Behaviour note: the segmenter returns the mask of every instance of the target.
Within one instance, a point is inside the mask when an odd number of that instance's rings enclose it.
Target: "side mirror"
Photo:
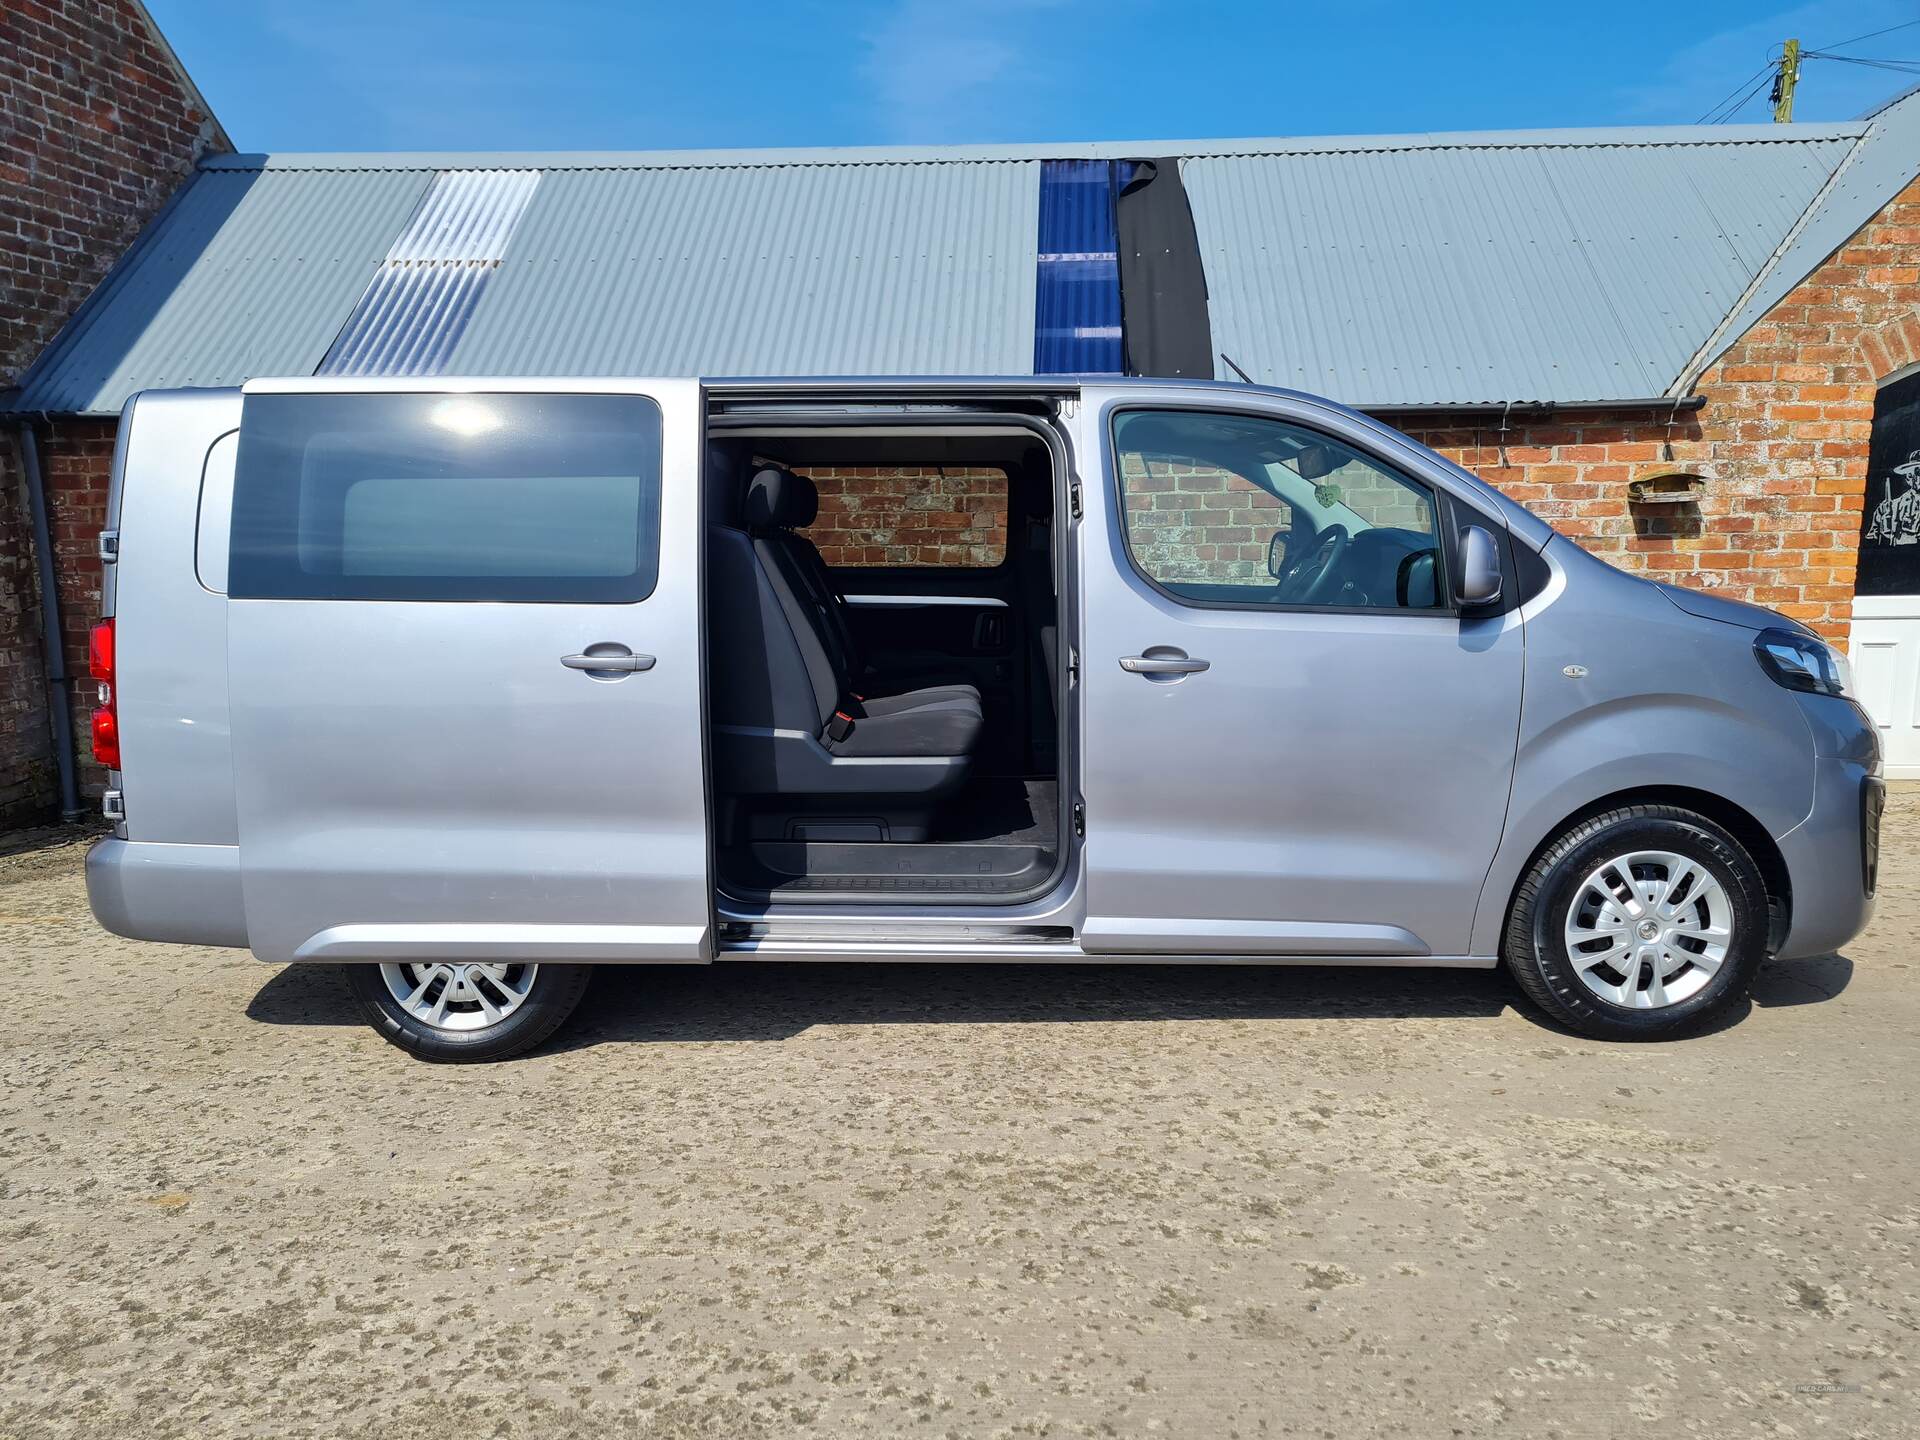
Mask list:
[[[1267,549],[1266,565],[1269,576],[1275,579],[1281,578],[1285,570],[1285,556],[1290,534],[1290,529],[1279,529],[1272,534]]]
[[[1502,592],[1502,575],[1497,543],[1490,532],[1480,526],[1468,526],[1461,529],[1459,551],[1461,572],[1456,587],[1457,600],[1463,606],[1484,606],[1498,601]]]

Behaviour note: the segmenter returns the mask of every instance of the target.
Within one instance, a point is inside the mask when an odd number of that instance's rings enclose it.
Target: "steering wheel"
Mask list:
[[[1336,522],[1329,524],[1318,533],[1314,547],[1302,555],[1298,562],[1290,566],[1278,587],[1280,599],[1289,603],[1308,605],[1323,603],[1339,586],[1339,563],[1349,545],[1351,537],[1346,527]]]

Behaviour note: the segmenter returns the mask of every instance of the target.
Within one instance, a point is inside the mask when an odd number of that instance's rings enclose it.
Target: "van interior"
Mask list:
[[[980,415],[967,425],[895,419],[884,424],[739,421],[711,433],[706,471],[708,700],[716,872],[723,892],[746,901],[1015,902],[1046,890],[1061,865],[1062,567],[1055,521],[1063,479],[1048,432],[1033,420]]]

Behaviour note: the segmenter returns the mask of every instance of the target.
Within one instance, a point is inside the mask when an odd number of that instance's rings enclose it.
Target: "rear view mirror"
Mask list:
[[[1335,467],[1333,454],[1328,447],[1318,444],[1309,444],[1302,447],[1294,457],[1294,466],[1298,474],[1309,480],[1318,480],[1331,472]]]
[[[1271,536],[1267,550],[1266,564],[1270,578],[1279,579],[1284,574],[1286,550],[1290,534],[1289,529],[1278,529]]]
[[[1492,534],[1481,526],[1466,526],[1460,531],[1460,574],[1456,587],[1457,601],[1463,606],[1484,606],[1498,601],[1502,591],[1502,575],[1497,544]]]

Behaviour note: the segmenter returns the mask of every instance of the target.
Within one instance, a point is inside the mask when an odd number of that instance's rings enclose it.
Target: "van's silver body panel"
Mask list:
[[[1342,955],[1465,954],[1487,861],[1500,839],[1520,717],[1524,637],[1517,615],[1472,620],[1450,612],[1346,611],[1194,607],[1154,588],[1127,556],[1108,432],[1115,411],[1136,406],[1247,410],[1311,426],[1360,447],[1373,438],[1349,411],[1307,400],[1141,384],[1086,389],[1077,443],[1087,511],[1079,530],[1083,617],[1087,910],[1083,941],[1089,950]],[[1205,671],[1166,684],[1121,669],[1116,659],[1169,645],[1210,663]],[[1464,491],[1447,468],[1413,452],[1393,456],[1402,469],[1446,492]]]
[[[717,905],[709,868],[698,523],[703,390],[694,380],[258,380],[249,393],[408,391],[650,394],[662,405],[665,434],[659,584],[634,606],[229,600],[223,592],[239,390],[145,392],[124,413],[108,520],[121,539],[102,592],[118,627],[125,820],[88,857],[89,896],[103,925],[135,938],[250,947],[266,961],[458,958],[634,962],[733,958],[1284,963],[1485,966],[1495,964],[1510,896],[1537,849],[1570,815],[1623,792],[1695,790],[1740,808],[1776,842],[1792,893],[1783,956],[1817,954],[1846,942],[1871,916],[1860,854],[1862,784],[1880,768],[1877,740],[1854,704],[1783,690],[1752,659],[1752,631],[1775,617],[1709,597],[1687,604],[1586,554],[1499,492],[1371,419],[1309,396],[1210,383],[1054,379],[748,380],[707,382],[707,397],[760,410],[845,404],[989,405],[1000,399],[1054,404],[1084,506],[1066,552],[1078,736],[1066,785],[1085,806],[1086,830],[1048,896],[986,911],[925,905]],[[1199,609],[1175,601],[1136,574],[1124,546],[1106,439],[1110,412],[1125,404],[1250,409],[1321,429],[1448,494],[1467,518],[1540,555],[1550,579],[1524,606],[1495,616]],[[656,668],[608,683],[559,663],[597,640],[656,654]],[[1210,669],[1169,685],[1120,670],[1117,659],[1161,643],[1210,660]]]

